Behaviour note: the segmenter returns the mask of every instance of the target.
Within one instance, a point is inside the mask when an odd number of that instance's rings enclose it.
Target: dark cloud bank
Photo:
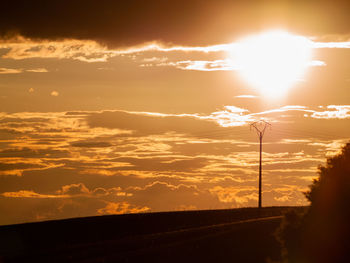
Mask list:
[[[213,0],[209,1],[193,0],[173,0],[169,1],[153,0],[148,1],[138,0],[127,1],[87,0],[64,1],[60,0],[14,1],[6,0],[1,3],[2,14],[0,18],[0,35],[5,36],[19,33],[25,36],[33,38],[65,38],[96,39],[114,46],[122,46],[156,40],[181,44],[211,44],[230,41],[242,33],[260,30],[275,26],[284,27],[298,33],[311,35],[340,34],[350,33],[350,26],[348,12],[350,5],[349,1],[294,1],[290,0],[280,1],[266,0],[242,1],[235,1]]]

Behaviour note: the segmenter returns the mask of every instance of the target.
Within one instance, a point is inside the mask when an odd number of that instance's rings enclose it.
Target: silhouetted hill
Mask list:
[[[271,257],[275,259],[279,257],[279,244],[274,240],[273,234],[280,221],[282,214],[289,209],[304,209],[301,207],[297,208],[281,207],[268,207],[260,210],[256,208],[248,208],[220,210],[189,211],[133,214],[79,218],[4,226],[0,226],[0,254],[3,262],[180,262],[264,262],[267,257]]]

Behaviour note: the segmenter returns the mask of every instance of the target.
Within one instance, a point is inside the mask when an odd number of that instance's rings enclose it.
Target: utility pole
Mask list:
[[[266,128],[271,126],[271,124],[263,120],[261,120],[251,124],[250,127],[251,128],[253,127],[256,131],[259,139],[260,145],[259,165],[259,192],[258,207],[261,208],[262,206],[262,163],[262,142],[263,138]]]

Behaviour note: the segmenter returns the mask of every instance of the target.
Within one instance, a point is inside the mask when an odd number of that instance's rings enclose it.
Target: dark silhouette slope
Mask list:
[[[225,262],[229,261],[242,262],[264,262],[267,257],[278,258],[280,248],[273,235],[281,220],[281,214],[291,208],[281,207],[271,207],[262,209],[250,208],[223,210],[215,210],[151,213],[81,218],[14,225],[0,227],[1,254],[3,262],[177,262],[181,261],[188,262]]]

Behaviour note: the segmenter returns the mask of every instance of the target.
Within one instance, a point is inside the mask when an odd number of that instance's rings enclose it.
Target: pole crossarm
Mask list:
[[[254,122],[250,124],[250,128],[254,127],[256,131],[258,135],[259,136],[263,136],[265,132],[268,127],[272,127],[270,126],[272,125],[264,120],[260,120],[255,122]]]
[[[271,127],[271,124],[263,120],[260,120],[249,125],[251,129],[253,127],[256,131],[259,138],[260,147],[259,162],[259,192],[258,207],[261,208],[262,206],[262,140],[264,135],[267,128],[267,127]]]

